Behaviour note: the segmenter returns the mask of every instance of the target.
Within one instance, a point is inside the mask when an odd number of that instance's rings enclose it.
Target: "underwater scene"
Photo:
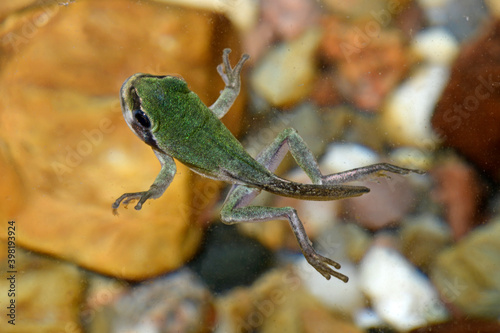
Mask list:
[[[0,332],[95,333],[215,332],[220,333],[397,333],[500,333],[500,0],[105,0],[4,0],[0,6]]]

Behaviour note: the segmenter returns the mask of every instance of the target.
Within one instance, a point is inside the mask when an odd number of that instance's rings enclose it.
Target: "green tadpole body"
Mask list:
[[[134,133],[153,149],[163,167],[148,191],[123,194],[112,206],[115,214],[121,203],[125,205],[134,200],[139,200],[135,207],[138,211],[146,200],[160,197],[171,183],[176,171],[174,158],[201,175],[234,184],[221,210],[221,220],[228,224],[250,221],[265,221],[277,219],[288,220],[296,236],[306,260],[327,279],[334,276],[347,283],[348,278],[330,267],[341,268],[338,263],[317,253],[311,245],[296,211],[290,207],[275,208],[271,207],[249,206],[250,201],[262,190],[279,195],[308,200],[332,200],[362,195],[370,190],[365,187],[340,184],[361,179],[369,175],[385,172],[404,174],[420,171],[407,169],[384,163],[376,164],[331,175],[322,175],[316,160],[302,139],[294,129],[286,129],[279,134],[276,139],[255,158],[251,157],[240,143],[219,119],[227,113],[239,93],[241,69],[248,56],[244,55],[233,69],[230,65],[228,57],[230,50],[225,48],[223,55],[223,63],[217,68],[226,86],[215,103],[208,108],[193,91],[190,91],[184,79],[174,76],[156,76],[139,73],[128,78],[122,86],[120,93],[123,116]],[[288,150],[298,164],[312,180],[313,184],[304,184],[292,182],[279,177],[273,173]]]

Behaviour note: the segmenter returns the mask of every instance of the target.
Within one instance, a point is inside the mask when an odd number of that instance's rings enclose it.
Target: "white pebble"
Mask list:
[[[426,64],[416,70],[410,78],[398,87],[394,93],[390,96],[383,110],[382,120],[385,129],[390,140],[394,143],[400,145],[408,145],[416,147],[429,149],[434,147],[439,143],[437,137],[433,131],[430,121],[436,104],[448,80],[449,74],[449,68],[446,66]]]
[[[438,27],[425,30],[419,33],[413,40],[411,50],[424,60],[434,64],[449,65],[453,62],[458,54],[459,49],[459,45],[454,36],[444,28],[436,28]]]
[[[360,263],[360,287],[371,300],[372,306],[376,313],[388,323],[398,330],[405,331],[446,320],[448,316],[446,309],[439,299],[437,292],[428,279],[405,259],[400,253],[393,249],[380,246],[373,246]]]
[[[361,310],[365,305],[365,299],[360,289],[359,282],[358,271],[352,263],[348,262],[339,262],[342,266],[339,271],[349,277],[348,284],[334,278],[327,280],[320,274],[307,262],[305,258],[302,258],[297,265],[297,271],[303,282],[306,289],[326,307],[335,311],[354,316],[353,315]],[[335,261],[335,255],[329,256]]]
[[[385,322],[379,317],[377,313],[372,310],[368,308],[365,308],[355,313],[354,320],[357,326],[366,330],[370,329],[371,328],[381,327],[385,326]]]
[[[379,161],[378,156],[373,150],[361,145],[353,143],[348,143],[342,144],[338,142],[327,147],[326,152],[321,161],[320,169],[322,170],[323,174],[327,174],[339,172],[356,168],[376,163]]]

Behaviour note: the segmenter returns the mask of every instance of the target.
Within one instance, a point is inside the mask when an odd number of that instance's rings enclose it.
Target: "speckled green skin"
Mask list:
[[[175,77],[169,77],[161,78],[137,76],[130,79],[139,96],[152,96],[156,98],[142,98],[142,105],[154,126],[152,132],[158,149],[168,154],[194,170],[208,177],[218,179],[239,181],[243,184],[256,184],[267,183],[273,179],[273,175],[249,155],[239,142],[208,107],[204,105],[196,94],[188,90],[187,85],[184,81]]]
[[[228,58],[230,50],[226,49],[223,55],[223,64],[217,68],[226,85],[217,101],[210,107],[205,106],[196,94],[191,92],[183,79],[175,76],[155,76],[138,73],[126,80],[121,89],[121,99],[123,115],[130,128],[146,143],[151,146],[162,165],[161,171],[148,191],[123,194],[112,206],[115,213],[121,202],[125,205],[134,200],[139,200],[135,207],[138,211],[146,200],[161,197],[176,173],[174,158],[198,173],[210,178],[234,183],[221,211],[221,218],[224,223],[254,222],[278,219],[288,220],[296,236],[305,257],[312,266],[328,279],[333,275],[347,283],[348,278],[330,267],[341,268],[338,263],[320,255],[313,249],[296,211],[290,207],[277,208],[248,206],[252,199],[262,190],[280,195],[309,200],[330,200],[358,196],[369,191],[367,187],[339,185],[374,173],[389,172],[404,174],[414,171],[383,163],[330,175],[322,175],[315,159],[303,140],[294,129],[284,129],[275,140],[254,159],[246,151],[219,119],[226,114],[239,93],[241,69],[248,56],[244,55],[235,67],[231,68]],[[282,179],[273,173],[288,150],[298,164],[312,180],[313,184],[301,184]]]

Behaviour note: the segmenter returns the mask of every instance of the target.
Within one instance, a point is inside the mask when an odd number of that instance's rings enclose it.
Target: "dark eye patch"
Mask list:
[[[143,127],[147,129],[149,129],[151,126],[151,122],[149,118],[143,111],[139,110],[134,110],[133,113],[134,119]]]

